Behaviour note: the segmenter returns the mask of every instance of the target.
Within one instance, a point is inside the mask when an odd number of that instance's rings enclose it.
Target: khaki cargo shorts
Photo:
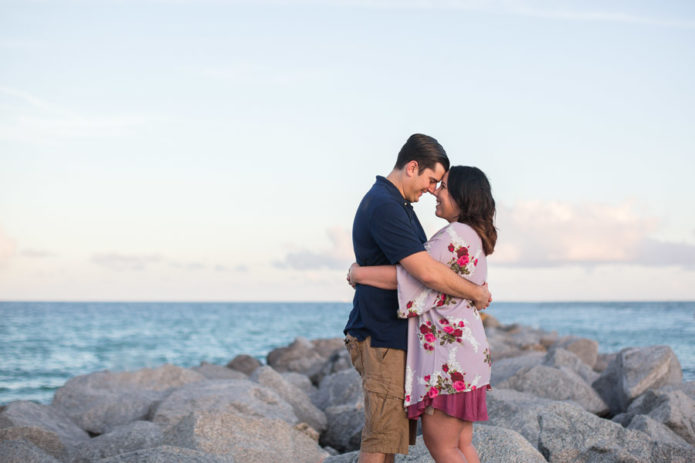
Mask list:
[[[404,383],[406,359],[406,352],[399,349],[370,347],[370,337],[360,341],[348,334],[345,339],[346,347],[350,354],[353,365],[363,379],[365,422],[361,438],[361,451],[371,453],[398,454],[407,454],[409,445],[415,445],[417,421],[408,419],[404,406]]]

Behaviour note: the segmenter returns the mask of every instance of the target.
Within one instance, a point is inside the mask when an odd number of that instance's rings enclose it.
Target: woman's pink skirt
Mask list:
[[[441,394],[433,398],[425,396],[424,400],[416,404],[411,405],[407,407],[408,418],[415,420],[424,413],[431,407],[442,411],[448,415],[466,421],[484,421],[488,420],[488,416],[486,402],[486,392],[489,386],[466,392],[462,392],[451,394]]]

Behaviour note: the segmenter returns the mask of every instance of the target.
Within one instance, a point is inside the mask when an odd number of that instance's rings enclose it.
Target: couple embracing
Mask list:
[[[354,366],[361,376],[364,395],[365,423],[361,437],[360,463],[390,463],[397,453],[406,454],[415,441],[417,419],[421,418],[424,442],[437,463],[457,462],[478,463],[479,459],[472,444],[473,422],[487,420],[486,392],[489,387],[491,364],[490,352],[479,312],[490,304],[491,298],[486,282],[486,256],[493,252],[497,236],[493,223],[495,205],[485,173],[474,167],[450,166],[445,150],[433,137],[414,133],[400,150],[394,169],[387,177],[379,177],[360,203],[353,224],[353,245],[357,263],[349,267],[348,282],[356,288],[353,304],[345,330],[345,342]],[[428,240],[412,206],[426,191],[437,197],[436,215],[450,222]]]

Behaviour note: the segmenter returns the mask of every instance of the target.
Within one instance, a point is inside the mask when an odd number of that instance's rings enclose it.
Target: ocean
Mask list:
[[[54,392],[71,377],[101,370],[124,371],[170,363],[185,367],[197,366],[202,361],[224,365],[236,355],[246,352],[262,361],[271,349],[291,343],[298,335],[310,339],[342,336],[342,330],[351,307],[351,303],[156,303],[18,302],[0,302],[0,405],[16,400],[31,400],[49,404]],[[673,349],[681,362],[685,380],[695,380],[695,302],[621,302],[507,303],[495,302],[487,311],[505,324],[518,323],[550,331],[555,330],[561,335],[571,334],[598,340],[600,352],[615,352],[625,347],[667,344]]]

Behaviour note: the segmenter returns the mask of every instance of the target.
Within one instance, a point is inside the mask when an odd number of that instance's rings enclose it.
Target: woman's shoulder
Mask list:
[[[444,228],[448,234],[452,236],[457,236],[461,240],[468,242],[470,244],[482,245],[482,241],[480,237],[476,231],[469,225],[464,223],[458,222],[452,222]]]

